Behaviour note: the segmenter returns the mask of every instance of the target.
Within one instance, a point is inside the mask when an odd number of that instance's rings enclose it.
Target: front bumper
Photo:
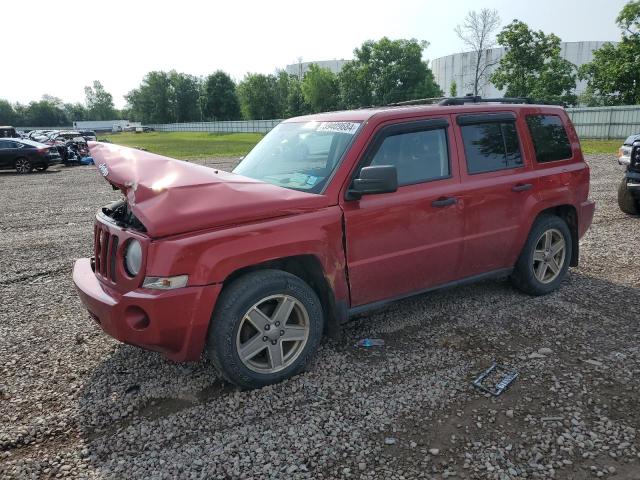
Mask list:
[[[629,192],[636,198],[640,198],[640,172],[635,170],[627,169],[625,175],[626,187]]]
[[[169,359],[180,362],[198,360],[203,350],[209,323],[215,303],[222,288],[221,284],[180,288],[173,290],[162,290],[138,289],[122,294],[104,285],[96,276],[92,268],[90,259],[83,258],[76,261],[73,272],[73,280],[82,301],[91,315],[105,332],[121,342],[160,352]]]

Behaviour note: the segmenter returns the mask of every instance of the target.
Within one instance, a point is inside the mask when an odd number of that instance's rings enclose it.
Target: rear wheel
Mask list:
[[[512,274],[512,281],[517,288],[531,295],[544,295],[557,289],[567,272],[572,254],[572,239],[570,231],[565,221],[556,215],[541,215],[535,222]]]
[[[265,270],[247,274],[235,281],[222,292],[211,321],[207,341],[207,353],[218,370],[226,380],[243,388],[255,388],[279,382],[300,372],[312,357],[320,342],[323,329],[323,314],[320,302],[314,291],[301,279],[288,273],[276,270]]]
[[[632,215],[640,215],[640,202],[632,195],[627,186],[626,178],[623,178],[619,186],[618,191],[618,204],[621,211],[627,214]]]
[[[33,170],[33,167],[29,159],[25,158],[18,158],[15,162],[14,166],[15,166],[16,171],[20,174],[24,174],[29,173]]]

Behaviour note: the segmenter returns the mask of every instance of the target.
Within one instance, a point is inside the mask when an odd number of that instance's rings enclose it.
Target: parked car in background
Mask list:
[[[63,162],[79,162],[81,158],[85,156],[89,153],[86,141],[79,131],[51,131],[44,143],[57,147]]]
[[[633,135],[627,139],[619,151],[618,160],[620,164],[626,166],[625,174],[619,185],[618,192],[618,200],[619,208],[625,213],[632,215],[640,215],[640,135]]]
[[[262,139],[231,173],[100,142],[90,151],[101,174],[124,198],[97,211],[94,228],[94,257],[77,260],[72,276],[84,305],[103,330],[123,342],[158,351],[174,361],[195,361],[204,352],[227,380],[248,389],[281,381],[301,371],[312,357],[326,329],[336,335],[349,316],[363,313],[414,294],[509,275],[516,287],[531,295],[543,295],[558,289],[570,265],[578,265],[579,241],[592,223],[595,205],[588,197],[590,172],[573,125],[564,109],[512,99],[500,102],[465,97],[444,100],[441,104],[331,112],[284,120]]]
[[[61,158],[56,148],[43,144],[24,139],[18,139],[0,138],[0,168],[5,169],[13,169],[22,174],[31,172],[35,168],[36,170],[43,171],[48,169],[50,165],[60,163]]]
[[[640,140],[640,134],[635,134],[630,136],[626,139],[618,150],[617,156],[619,164],[625,166],[629,165],[632,146],[635,141]]]
[[[96,141],[97,137],[95,132],[91,130],[83,130],[79,131],[80,135],[87,141]]]
[[[15,128],[11,126],[0,126],[0,138],[20,138],[20,136],[17,132]]]
[[[51,130],[33,130],[28,133],[26,137],[27,139],[42,143],[46,142],[48,140],[48,136],[51,132]]]

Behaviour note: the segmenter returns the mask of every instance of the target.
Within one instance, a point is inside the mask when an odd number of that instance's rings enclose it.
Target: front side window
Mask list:
[[[283,187],[313,193],[320,193],[328,181],[360,127],[360,122],[321,122],[313,121],[302,123],[281,123],[261,140],[233,171],[234,173]]]
[[[571,158],[572,154],[571,146],[564,126],[559,116],[555,115],[528,115],[526,119],[531,135],[538,162],[548,162],[560,160],[565,160]]]
[[[490,122],[488,123],[478,123],[461,126],[461,130],[467,164],[468,173],[475,174],[519,167],[524,166],[520,150],[518,136],[514,122]]]
[[[392,165],[396,167],[399,186],[413,184],[443,178],[450,177],[450,169],[446,133],[446,129],[440,128],[439,129],[402,133],[386,137],[371,161],[370,165]]]

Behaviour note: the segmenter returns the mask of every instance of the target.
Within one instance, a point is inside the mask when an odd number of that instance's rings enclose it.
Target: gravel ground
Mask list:
[[[615,195],[621,172],[610,156],[590,156],[593,198],[598,202],[594,224],[581,243],[581,266],[571,270],[560,291],[540,299],[516,292],[507,281],[492,281],[411,299],[350,323],[341,342],[325,342],[307,372],[285,383],[243,393],[220,381],[206,362],[177,365],[157,355],[109,339],[87,316],[70,281],[73,259],[91,254],[92,221],[96,209],[117,196],[91,167],[79,167],[26,176],[0,172],[0,478],[395,478],[640,478],[640,385],[640,272],[639,221],[618,211]],[[496,359],[521,372],[510,390],[494,399],[472,388],[470,381]],[[363,337],[382,337],[387,345],[366,350],[353,347]],[[224,169],[230,165],[219,160],[204,162]]]

